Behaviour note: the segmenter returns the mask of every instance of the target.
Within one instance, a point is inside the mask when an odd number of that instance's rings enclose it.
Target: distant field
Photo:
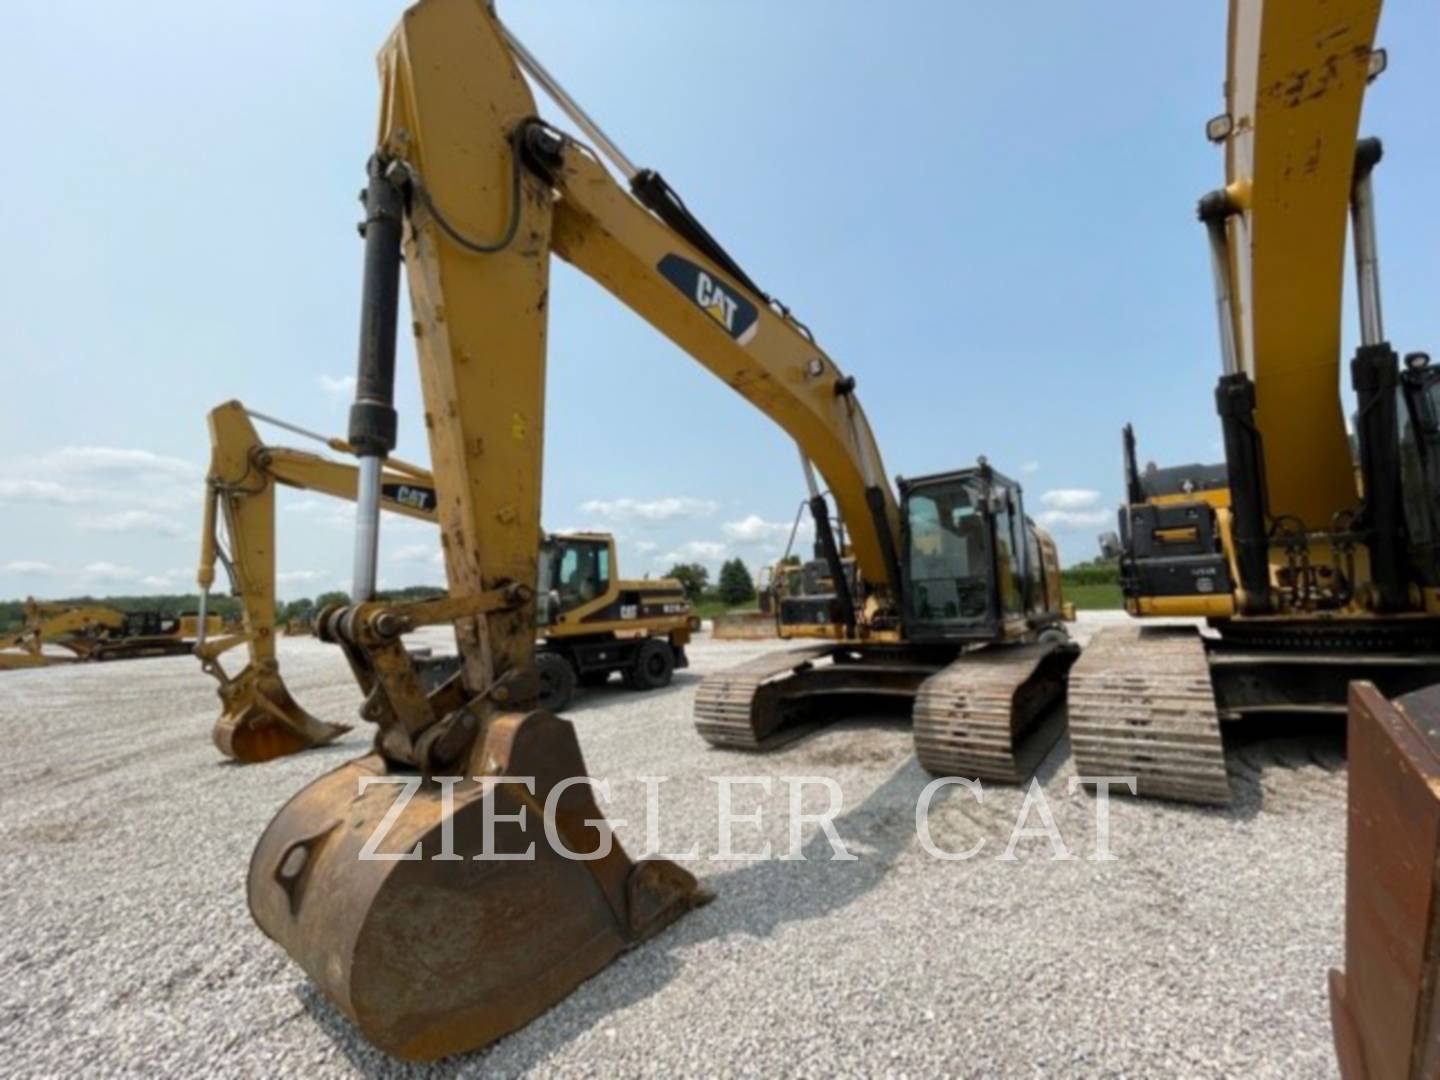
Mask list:
[[[738,605],[729,605],[720,600],[704,599],[695,604],[696,615],[703,619],[712,619],[717,615],[733,612],[752,611],[758,610],[754,602]]]
[[[1118,584],[1067,584],[1062,586],[1064,599],[1075,604],[1077,608],[1093,610],[1102,609],[1119,609],[1123,607],[1122,593]]]

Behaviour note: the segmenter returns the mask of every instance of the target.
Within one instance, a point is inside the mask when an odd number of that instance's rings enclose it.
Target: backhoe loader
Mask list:
[[[185,654],[190,651],[201,621],[194,615],[177,616],[147,611],[124,611],[103,605],[49,603],[28,599],[25,605],[25,623],[21,631],[8,639],[0,639],[0,670],[45,666],[66,663],[104,661]],[[66,657],[43,651],[46,643],[66,649],[73,655]],[[219,618],[211,615],[208,625],[217,630],[221,624]]]
[[[350,726],[319,721],[296,703],[281,677],[275,639],[278,624],[275,595],[275,490],[277,484],[354,501],[358,469],[320,455],[263,443],[252,421],[258,419],[319,441],[340,454],[353,455],[350,445],[246,409],[233,400],[212,410],[208,418],[212,447],[198,580],[202,608],[207,606],[218,560],[229,575],[232,592],[241,601],[244,624],[237,632],[212,638],[202,635],[194,649],[206,673],[218,679],[223,711],[212,731],[213,742],[228,757],[244,763],[261,762],[330,743]],[[537,658],[543,707],[556,712],[567,707],[578,685],[599,686],[618,672],[631,689],[655,689],[669,684],[674,670],[688,665],[685,649],[697,621],[678,581],[629,581],[619,578],[614,541],[607,533],[547,535],[542,546]],[[383,509],[430,523],[436,521],[436,488],[429,470],[390,457],[379,500]],[[433,657],[424,665],[426,683],[441,681],[457,668],[451,657]],[[243,644],[248,650],[248,664],[234,677],[225,671],[220,657]],[[229,542],[223,545],[218,529],[222,519]]]
[[[1130,626],[1098,633],[1071,674],[1069,717],[1074,760],[1081,774],[1136,776],[1139,795],[1221,804],[1231,800],[1220,722],[1281,713],[1344,714],[1347,683],[1365,677],[1391,697],[1440,680],[1440,418],[1436,371],[1422,352],[1400,359],[1383,334],[1372,174],[1382,155],[1378,139],[1357,140],[1362,99],[1386,58],[1374,45],[1380,0],[1231,0],[1226,112],[1209,122],[1207,135],[1225,148],[1226,184],[1199,203],[1214,269],[1222,367],[1215,398],[1223,436],[1224,464],[1139,469],[1133,431],[1124,431],[1126,505],[1120,510],[1120,533],[1101,540],[1119,558],[1127,611],[1139,617],[1205,617],[1214,633],[1205,637],[1194,627]],[[1347,206],[1351,217],[1361,342],[1349,366],[1356,402],[1353,455],[1338,388]]]
[[[800,446],[846,640],[818,645],[807,666],[830,673],[826,688],[806,681],[807,661],[792,658],[778,711],[803,708],[802,696],[862,683],[868,693],[915,695],[917,685],[974,655],[957,677],[1005,727],[991,743],[1008,760],[1012,719],[1058,689],[1072,651],[1064,641],[1053,543],[1025,519],[1019,487],[986,465],[905,482],[896,501],[854,388],[800,323],[737,266],[656,171],[636,169],[500,22],[492,6],[472,0],[423,0],[408,10],[380,53],[381,106],[377,148],[367,167],[360,351],[348,442],[360,458],[352,602],[320,611],[317,636],[342,648],[366,698],[361,714],[378,727],[373,752],[309,784],[268,825],[252,858],[247,888],[252,915],[375,1045],[404,1058],[435,1058],[481,1046],[529,1021],[615,957],[709,897],[690,873],[664,858],[631,860],[613,839],[592,795],[573,726],[540,707],[535,636],[550,255],[555,254],[589,275],[778,424]],[[449,592],[445,599],[400,604],[374,599],[384,461],[396,443],[395,354],[403,250]],[[409,629],[452,624],[462,659],[459,674],[428,695],[400,640]],[[815,471],[827,481],[849,535],[862,587],[846,584]],[[949,763],[960,751],[943,726],[970,716],[957,685],[936,708],[935,762]],[[590,145],[539,119],[522,67],[578,126]],[[400,859],[366,858],[384,821],[383,851]],[[599,159],[603,153],[630,184],[626,192]]]

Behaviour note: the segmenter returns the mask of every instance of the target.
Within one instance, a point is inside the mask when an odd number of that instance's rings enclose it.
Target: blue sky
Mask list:
[[[759,283],[791,305],[858,385],[892,475],[955,468],[982,453],[1024,482],[1029,512],[1051,524],[1067,562],[1090,557],[1120,495],[1119,426],[1137,421],[1143,457],[1168,463],[1219,458],[1211,394],[1218,366],[1207,255],[1193,202],[1222,179],[1221,153],[1203,139],[1203,121],[1223,109],[1225,3],[794,2],[499,2],[501,15],[637,163],[659,168]],[[355,351],[361,249],[354,228],[377,100],[372,56],[401,10],[395,3],[109,4],[22,0],[7,5],[7,60],[0,73],[10,107],[0,278],[0,596],[179,590],[193,580],[209,407],[231,398],[318,430],[342,434]],[[580,274],[558,263],[553,280],[545,519],[548,528],[606,526],[619,534],[626,575],[662,571],[674,557],[743,557],[754,567],[777,552],[803,491],[792,444],[762,416]],[[1391,68],[1371,90],[1363,130],[1386,138],[1387,158],[1377,175],[1387,330],[1401,350],[1439,346],[1436,88],[1440,32],[1432,5],[1411,0],[1386,10],[1379,35]],[[308,595],[349,579],[349,508],[297,494],[281,500],[281,594]],[[383,582],[438,581],[433,533],[408,523],[385,532]],[[401,341],[402,456],[425,460],[411,346]]]

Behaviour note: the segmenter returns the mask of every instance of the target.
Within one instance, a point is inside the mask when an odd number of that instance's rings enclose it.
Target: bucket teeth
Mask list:
[[[1116,627],[1096,633],[1070,674],[1069,723],[1075,767],[1081,776],[1136,777],[1137,795],[1211,804],[1227,804],[1232,800],[1204,639],[1191,627]]]

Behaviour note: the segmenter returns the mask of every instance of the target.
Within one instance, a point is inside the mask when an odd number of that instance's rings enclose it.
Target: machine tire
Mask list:
[[[668,686],[672,679],[674,668],[674,654],[667,640],[656,638],[649,638],[638,649],[632,667],[625,672],[626,686],[638,690],[652,690]]]
[[[554,713],[562,712],[573,699],[577,681],[576,671],[567,659],[558,653],[541,651],[537,654],[535,662],[540,684],[538,703],[539,708]]]

